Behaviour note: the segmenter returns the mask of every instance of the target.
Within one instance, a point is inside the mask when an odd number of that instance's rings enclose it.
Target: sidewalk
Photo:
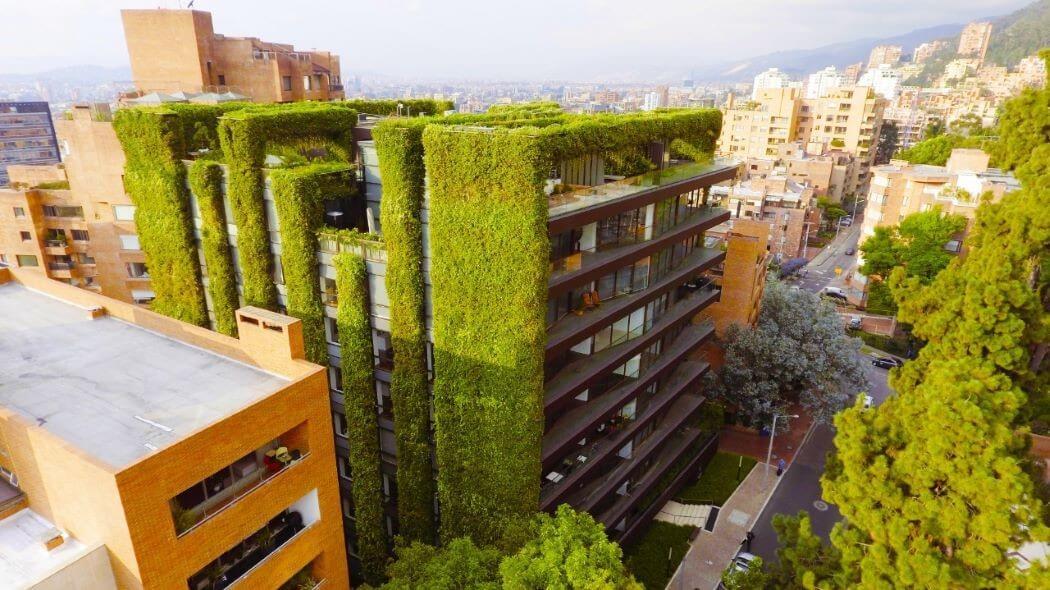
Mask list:
[[[765,462],[767,457],[769,441],[769,436],[760,436],[757,432],[733,426],[725,426],[721,431],[719,437],[719,451],[733,453],[747,456],[757,459],[760,464]],[[775,467],[778,458],[783,458],[787,463],[791,463],[812,423],[812,418],[805,413],[801,408],[793,408],[793,412],[800,414],[800,418],[790,420],[790,432],[778,432],[774,440],[772,463]],[[782,421],[778,425],[778,431],[782,425]]]
[[[726,502],[720,511],[713,532],[700,530],[668,585],[666,590],[710,590],[716,587],[725,568],[740,548],[742,542],[779,481],[773,469],[766,473],[762,465],[756,465]]]

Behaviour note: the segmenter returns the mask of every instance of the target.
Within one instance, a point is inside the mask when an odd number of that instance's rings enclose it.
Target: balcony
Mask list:
[[[640,464],[648,453],[679,426],[698,408],[705,398],[698,393],[687,393],[690,389],[695,388],[706,369],[703,363],[683,363],[670,379],[649,401],[644,411],[635,418],[619,428],[611,428],[578,452],[574,459],[567,460],[557,471],[545,473],[544,485],[541,489],[541,509],[546,510],[566,501],[579,508],[578,502],[590,498],[592,493],[607,494],[603,487],[622,467]],[[596,466],[617,460],[613,455],[664,410],[669,410],[664,420],[621,466],[614,467],[609,476],[588,482],[599,471]],[[575,494],[575,500],[567,498]]]
[[[643,290],[603,301],[599,307],[577,313],[570,313],[552,324],[547,333],[546,359],[549,360],[633,310],[647,304],[674,288],[683,284],[724,260],[725,253],[718,248],[696,248],[683,259],[677,268]]]
[[[65,240],[55,239],[46,239],[44,243],[44,253],[53,256],[63,256],[71,254],[74,248]]]
[[[293,468],[310,455],[296,450],[288,450],[279,443],[270,444],[245,456],[184,491],[170,501],[170,506],[177,536],[183,536],[288,470]]]
[[[571,263],[563,261],[555,261],[548,283],[549,296],[558,295],[597,279],[618,269],[657,252],[729,220],[730,216],[728,210],[712,207],[703,207],[690,217],[659,236],[652,239],[595,252],[581,252],[578,261]]]
[[[602,421],[609,418],[624,406],[644,392],[646,388],[675,369],[677,378],[693,382],[707,372],[709,365],[704,362],[683,360],[694,350],[712,336],[713,329],[686,330],[639,378],[630,379],[623,383],[575,408],[564,412],[543,436],[542,459],[545,471],[553,467],[554,460],[568,452],[574,443],[585,436]],[[674,385],[674,379],[663,388]]]
[[[737,175],[738,166],[735,162],[718,160],[712,162],[682,164],[615,182],[549,196],[549,232],[554,234],[608,217],[618,212],[640,207],[676,195],[733,178]]]
[[[643,334],[625,342],[572,362],[546,383],[545,408],[550,412],[598,381],[600,377],[609,373],[616,367],[622,364],[654,343],[671,329],[692,320],[694,316],[717,299],[719,293],[716,289],[710,288],[693,293],[679,301],[670,309]],[[710,324],[698,324],[686,328],[679,338],[683,337],[686,332],[714,330]]]

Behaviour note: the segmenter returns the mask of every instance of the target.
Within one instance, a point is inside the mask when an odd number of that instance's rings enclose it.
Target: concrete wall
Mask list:
[[[136,87],[144,92],[174,92],[178,91],[199,92],[208,84],[207,69],[203,57],[207,52],[213,33],[210,13],[190,10],[147,10],[122,10],[121,14],[133,77]]]

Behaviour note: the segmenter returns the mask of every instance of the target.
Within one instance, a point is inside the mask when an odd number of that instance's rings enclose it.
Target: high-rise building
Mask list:
[[[974,22],[966,25],[961,34],[957,51],[958,56],[971,57],[983,61],[988,48],[993,28],[992,22]]]
[[[757,100],[762,90],[770,89],[791,88],[800,88],[801,84],[792,80],[790,76],[786,73],[781,71],[777,68],[771,68],[762,72],[755,76],[752,88],[752,100]]]
[[[893,66],[899,63],[902,55],[902,47],[898,45],[878,45],[872,49],[869,55],[869,59],[867,65],[868,69],[876,68],[882,65]]]
[[[234,312],[243,302],[302,318],[306,358],[329,365],[330,400],[345,513],[353,519],[347,549],[355,572],[381,570],[392,534],[431,540],[439,524],[446,534],[494,538],[507,517],[566,504],[591,512],[617,540],[635,539],[669,496],[703,468],[717,447],[717,434],[694,426],[705,397],[700,381],[708,366],[700,354],[715,330],[703,311],[720,297],[707,274],[723,260],[723,251],[705,246],[704,232],[729,218],[728,213],[707,203],[708,187],[736,176],[736,164],[671,162],[669,141],[677,138],[709,153],[721,122],[717,111],[691,109],[588,121],[588,117],[540,109],[532,114],[552,120],[543,137],[530,132],[525,108],[521,131],[492,115],[359,120],[346,102],[292,110],[277,105],[221,120],[221,104],[197,121],[221,126],[232,146],[254,131],[255,117],[264,117],[276,151],[200,156],[178,114],[128,110],[116,114],[129,120],[119,129],[164,127],[177,135],[168,153],[135,150],[139,135],[121,136],[137,159],[127,169],[153,171],[125,182],[142,218],[166,220],[164,227],[139,227],[157,298],[152,307],[229,334],[239,329]],[[602,150],[642,136],[651,173],[623,180],[616,155]],[[281,141],[328,162],[323,166],[281,164]],[[191,183],[172,182],[158,163],[184,161]],[[192,204],[188,216],[173,215],[158,193]],[[396,102],[357,103],[362,112],[396,112]],[[479,158],[494,163],[490,174],[462,176]],[[417,100],[411,112],[444,112],[450,106]],[[509,144],[535,155],[506,160]],[[425,169],[397,155],[423,153]],[[678,138],[681,129],[707,131]],[[461,270],[482,269],[466,278]]]
[[[55,132],[48,103],[44,102],[0,102],[0,187],[7,186],[9,182],[7,168],[11,165],[30,165],[59,163],[60,157]]]
[[[250,306],[234,312],[240,338],[231,338],[25,271],[0,266],[0,477],[0,573],[4,587],[122,589],[272,588],[311,581],[333,588],[349,588],[328,391],[323,367],[304,361],[301,321]]]
[[[832,89],[846,85],[844,76],[833,66],[830,66],[810,75],[807,79],[805,98],[818,98],[822,96]]]
[[[918,45],[913,51],[912,62],[916,64],[922,64],[936,53],[948,45],[948,41],[938,40],[927,42]]]
[[[837,88],[820,99],[802,99],[797,136],[807,153],[824,154],[836,149],[856,157],[856,164],[844,190],[846,196],[866,192],[869,179],[869,170],[874,161],[876,148],[882,124],[884,111],[888,101],[878,96],[872,88],[861,86]]]
[[[887,65],[883,64],[873,68],[869,69],[863,74],[858,82],[858,86],[866,86],[874,89],[875,93],[884,98],[891,100],[895,99],[899,93],[902,80],[902,75],[898,70]]]
[[[864,67],[863,61],[847,66],[844,70],[843,74],[844,80],[844,84],[850,86],[855,85],[859,79]]]
[[[724,262],[711,272],[723,295],[719,301],[711,305],[707,312],[715,326],[716,333],[721,337],[731,324],[753,325],[757,322],[770,256],[770,224],[759,219],[737,218],[726,224],[724,235],[720,237],[713,236],[708,240],[716,240],[725,246],[726,254]],[[716,227],[711,233],[718,232]]]
[[[339,57],[327,51],[297,50],[292,45],[268,42],[252,37],[230,37],[213,32],[211,13],[194,10],[147,9],[121,10],[134,83],[141,93],[208,92],[232,92],[250,97],[257,102],[286,102],[304,100],[330,100],[344,97]]]
[[[796,138],[801,105],[799,90],[794,88],[761,89],[752,101],[737,102],[734,95],[730,95],[724,108],[723,126],[718,141],[718,153],[723,156],[740,159],[751,157],[765,157],[781,155],[783,149]]]

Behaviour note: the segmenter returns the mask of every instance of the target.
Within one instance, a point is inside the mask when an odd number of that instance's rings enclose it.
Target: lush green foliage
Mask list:
[[[140,241],[151,273],[151,286],[156,295],[151,307],[159,313],[197,325],[207,325],[208,321],[205,299],[196,252],[188,194],[185,186],[186,170],[180,159],[185,152],[179,119],[169,111],[146,109],[124,109],[117,112],[114,121],[114,128],[125,155],[125,188],[136,206],[135,219]]]
[[[287,105],[251,107],[228,113],[219,122],[218,134],[227,165],[227,193],[237,228],[237,242],[244,303],[275,310],[277,303],[277,292],[273,277],[273,262],[264,201],[264,174],[262,170],[268,145],[277,145],[305,141],[319,143],[332,142],[348,155],[352,150],[352,129],[356,121],[356,112],[340,103],[296,103]]]
[[[755,421],[766,425],[775,413],[782,413],[791,403],[801,403],[818,420],[826,420],[849,403],[857,393],[867,387],[866,377],[857,355],[861,342],[844,333],[842,322],[832,306],[813,293],[790,289],[778,281],[770,280],[764,291],[758,323],[754,328],[731,325],[724,337],[725,363],[716,378],[716,392]]]
[[[722,579],[722,585],[728,590],[763,590],[770,584],[770,576],[765,572],[763,561],[760,557],[756,557],[751,563],[748,569],[744,570],[739,570],[731,568],[726,570],[723,574]]]
[[[777,560],[769,569],[770,575],[767,587],[786,590],[816,589],[818,580],[826,584],[829,579],[836,579],[844,587],[849,587],[854,581],[855,576],[840,573],[840,553],[832,546],[826,545],[818,536],[813,533],[808,513],[803,510],[794,516],[778,514],[773,517],[773,527],[776,532],[780,546],[777,551]]]
[[[1045,395],[1045,375],[1041,375],[1043,354],[1050,335],[1046,317],[1047,265],[1050,254],[1050,175],[1026,178],[1025,187],[995,204],[984,203],[979,210],[966,258],[953,260],[926,288],[912,290],[900,302],[900,319],[913,323],[915,335],[929,342],[916,359],[890,374],[896,394],[875,409],[851,408],[837,418],[836,453],[830,460],[823,482],[825,498],[839,506],[846,522],[837,526],[831,538],[842,556],[842,571],[858,573],[860,587],[1047,587],[1050,571],[1045,564],[1020,573],[1007,553],[1029,540],[1048,538],[1042,519],[1043,507],[1026,472],[1024,429],[1028,399]],[[1045,149],[1033,149],[1030,161],[1017,164],[1033,173],[1050,168]]]
[[[907,336],[900,336],[892,337],[860,331],[852,333],[857,337],[861,339],[865,344],[871,347],[897,356],[906,357],[909,353],[909,344]],[[869,303],[869,312],[872,306]]]
[[[604,526],[596,521],[587,513],[573,511],[568,505],[560,505],[554,517],[542,513],[538,518],[536,537],[527,543],[515,554],[504,559],[500,566],[503,587],[509,590],[538,590],[550,588],[575,589],[603,588],[616,589],[642,589],[621,562],[622,554],[619,545],[607,539]]]
[[[985,58],[990,63],[1013,67],[1023,58],[1031,55],[1041,48],[1050,46],[1050,0],[1038,0],[1006,16],[996,20]]]
[[[360,113],[383,116],[389,116],[398,115],[398,105],[402,105],[401,114],[407,117],[415,117],[421,115],[440,115],[449,110],[454,109],[453,101],[426,99],[395,99],[383,100],[351,99],[340,103]]]
[[[683,488],[678,494],[676,500],[683,503],[692,504],[710,504],[722,506],[744,478],[758,462],[754,458],[719,451],[703,471],[697,481]]]
[[[467,537],[453,539],[445,547],[439,548],[420,542],[396,548],[396,561],[391,564],[387,571],[390,581],[382,586],[382,590],[414,590],[420,588],[435,590],[449,590],[470,589],[483,590],[500,588],[499,564],[503,556],[496,548],[479,548]]]
[[[381,484],[379,435],[372,375],[373,357],[366,266],[363,259],[346,252],[335,255],[333,260],[337,273],[338,304],[337,321],[339,335],[345,414],[348,426],[349,459],[353,481],[352,489],[358,549],[365,578],[371,583],[377,582],[382,576],[387,553]]]
[[[990,150],[1001,167],[1008,170],[1015,170],[1022,182],[1034,180],[1038,174],[1037,170],[1028,171],[1022,165],[1030,161],[1034,164],[1050,161],[1049,156],[1033,157],[1038,149],[1044,151],[1050,150],[1050,66],[1048,66],[1048,84],[1042,89],[1026,89],[1019,96],[1003,105],[1000,113],[998,133],[999,139]],[[1045,61],[1050,65],[1050,47],[1039,52]]]
[[[876,149],[875,164],[883,164],[888,163],[892,155],[897,151],[899,143],[899,131],[895,121],[884,121],[881,127]]]
[[[239,305],[239,298],[234,267],[231,254],[223,199],[222,186],[224,173],[221,165],[216,162],[207,160],[197,160],[189,168],[189,183],[197,202],[201,219],[201,244],[208,276],[208,289],[212,304],[212,312],[214,316],[214,330],[232,336],[237,336],[235,312]]]
[[[43,182],[37,184],[33,188],[41,190],[68,190],[70,187],[68,180],[63,180],[59,181]]]
[[[391,333],[396,360],[392,374],[391,387],[398,455],[399,522],[401,535],[411,541],[435,542],[434,498],[435,492],[430,443],[430,401],[427,370],[421,209],[425,187],[422,134],[423,125],[414,121],[392,120],[378,124],[373,130],[383,182],[383,196],[380,216],[387,245],[386,285],[390,303]]]
[[[658,589],[666,587],[671,576],[689,549],[690,537],[695,529],[693,527],[676,525],[661,521],[653,521],[646,532],[636,541],[623,549],[626,567],[645,588]]]
[[[989,143],[987,139],[980,137],[970,137],[953,134],[942,134],[922,141],[913,145],[909,148],[898,151],[892,158],[905,160],[913,164],[924,164],[940,166],[945,165],[953,149],[960,148],[986,148]]]
[[[435,365],[440,367],[434,383],[434,414],[443,539],[467,535],[487,544],[498,541],[508,518],[530,514],[539,506],[540,442],[543,426],[543,365],[548,245],[546,222],[547,205],[542,186],[549,168],[534,134],[498,130],[492,133],[466,133],[431,125],[424,132],[425,156],[430,185],[430,237]]]
[[[309,166],[275,170],[270,173],[271,189],[277,210],[281,240],[281,259],[283,270],[288,315],[302,320],[304,342],[307,360],[323,365],[328,363],[328,353],[324,329],[324,310],[320,290],[317,256],[317,233],[324,221],[324,201],[328,199],[349,198],[356,193],[356,183],[352,168],[344,164],[318,164]]]

